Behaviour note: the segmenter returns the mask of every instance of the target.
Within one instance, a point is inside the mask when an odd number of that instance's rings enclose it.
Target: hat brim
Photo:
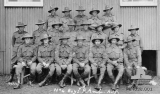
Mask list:
[[[67,40],[71,38],[60,38],[62,39],[58,39],[61,40]]]
[[[114,8],[112,7],[104,10],[102,11],[105,12],[108,10],[112,10]]]
[[[130,28],[132,29],[128,29],[128,31],[135,30],[139,30],[139,28]]]
[[[56,25],[62,26],[64,24],[53,24],[52,27],[54,27]]]
[[[56,10],[60,9],[57,7],[48,11],[48,13],[51,13],[52,10],[58,11]]]
[[[121,39],[117,38],[112,38],[108,40],[110,44],[111,42],[112,39],[116,39],[118,43],[118,41]]]
[[[48,38],[44,38],[39,40],[42,41]],[[51,38],[52,37],[48,37],[49,41]]]
[[[136,41],[134,38],[133,40],[127,41],[124,43],[128,43],[132,41],[132,42]]]
[[[62,11],[62,13],[69,12],[73,11],[71,10],[67,10],[69,11]]]
[[[42,25],[46,23],[44,22],[42,23],[38,23],[34,25]]]
[[[87,39],[76,39],[75,41],[83,40],[83,41]]]
[[[92,25],[90,24],[81,24],[81,26],[88,25]]]
[[[103,41],[103,39],[93,39],[92,42],[94,45],[96,40],[100,40],[101,44]]]
[[[86,11],[84,10],[75,10],[78,11]]]
[[[26,25],[18,25],[20,26],[16,26],[16,28],[28,26]]]
[[[93,12],[96,11],[97,11],[97,14],[101,13],[100,12],[100,10],[93,10],[88,13],[92,15]]]
[[[121,26],[122,28],[122,24],[119,24],[116,26],[110,28],[113,29],[117,27],[118,25],[120,29]]]
[[[21,39],[23,40],[27,38],[33,39],[33,37],[25,37],[23,38]]]

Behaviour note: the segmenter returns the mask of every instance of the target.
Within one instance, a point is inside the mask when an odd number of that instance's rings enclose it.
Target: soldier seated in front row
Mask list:
[[[131,37],[128,37],[127,40],[127,46],[124,50],[124,63],[126,67],[127,76],[130,78],[129,81],[131,78],[131,76],[136,75],[136,71],[138,67],[139,68],[141,65],[142,60],[141,55],[141,49],[140,51],[139,47],[134,47],[133,42],[136,40]],[[128,86],[128,88],[132,88],[135,84],[135,82],[134,80],[131,84],[131,85]]]
[[[56,48],[56,53],[55,51],[56,58],[55,56],[56,62],[56,64],[55,65],[57,74],[59,77],[62,73],[62,70],[67,70],[67,71],[64,76],[60,82],[60,86],[61,88],[65,87],[65,83],[66,79],[72,72],[72,63],[71,65],[72,57],[72,48],[67,44],[68,42],[69,36],[68,38],[65,34],[64,36],[60,38],[60,43]]]
[[[106,68],[106,64],[105,66],[107,60],[105,51],[105,47],[102,45],[103,39],[98,37],[96,37],[96,38],[92,40],[92,42],[94,45],[91,49],[89,55],[89,59],[91,63],[92,73],[95,79],[96,79],[97,85],[95,88],[95,89],[100,90],[102,88],[101,85],[100,85],[104,76]],[[97,77],[98,79],[97,73],[97,69],[100,69],[100,75],[98,80]]]
[[[111,44],[106,50],[108,58],[107,62],[108,62],[107,66],[107,70],[108,74],[112,81],[113,85],[112,84],[112,88],[114,91],[117,87],[117,89],[119,88],[118,84],[117,84],[122,76],[124,71],[123,62],[123,54],[121,49],[117,46],[117,41],[118,43],[119,39],[117,36],[112,35],[111,37],[110,35],[109,41]],[[116,78],[116,80],[113,74],[113,70],[116,69],[118,70],[118,74]]]
[[[84,43],[85,39],[84,40],[83,36],[78,36],[76,40],[74,41],[77,41],[77,47],[76,45],[73,49],[73,55],[74,53],[73,58],[73,72],[77,79],[78,79],[77,84],[79,87],[79,82],[83,85],[81,86],[85,86],[85,84],[83,78],[84,78],[88,77],[86,76],[89,75],[90,71],[89,61],[88,58],[89,52],[89,48],[87,45],[86,47]],[[83,74],[82,72],[81,76],[78,70],[83,70]]]
[[[34,79],[36,70],[36,65],[37,65],[35,61],[37,57],[37,50],[35,46],[31,44],[31,40],[33,37],[27,33],[28,34],[25,34],[23,38],[21,39],[25,41],[25,43],[19,47],[17,55],[18,59],[18,62],[16,66],[15,64],[17,79],[18,77],[18,84],[15,88],[14,86],[14,89],[19,89],[21,85],[22,81],[21,83],[21,79],[23,79],[21,75],[23,74],[24,70],[25,67],[29,67],[30,69],[30,71],[29,84],[32,85],[32,81],[36,79]]]

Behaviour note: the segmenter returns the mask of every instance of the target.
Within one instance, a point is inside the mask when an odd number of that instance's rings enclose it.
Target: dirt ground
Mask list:
[[[52,84],[47,86],[42,87],[38,87],[38,84],[34,84],[34,86],[33,87],[26,85],[28,84],[22,85],[24,86],[20,89],[16,90],[13,89],[14,85],[10,85],[6,83],[5,83],[9,77],[10,76],[0,76],[0,94],[160,94],[160,78],[156,77],[154,77],[154,79],[158,84],[154,86],[152,85],[140,85],[139,88],[141,89],[135,90],[130,90],[132,91],[126,90],[126,86],[125,85],[121,85],[119,90],[115,91],[115,92],[110,90],[110,84],[102,84],[103,87],[102,90],[98,91],[97,92],[94,88],[95,84],[91,83],[91,85],[86,87],[86,88],[76,86],[75,84],[72,86],[68,85],[64,88],[63,89],[59,88],[60,87],[56,84]]]

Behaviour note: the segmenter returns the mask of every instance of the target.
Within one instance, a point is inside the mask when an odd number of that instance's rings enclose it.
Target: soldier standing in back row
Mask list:
[[[105,52],[105,48],[103,44],[102,46],[102,44],[104,40],[100,37],[96,36],[98,37],[95,37],[92,41],[94,45],[91,47],[89,55],[89,60],[91,63],[92,73],[94,77],[96,80],[97,86],[94,88],[98,90],[102,89],[101,85],[100,85],[104,77],[105,72],[106,68],[106,66],[107,56]],[[97,77],[98,79],[97,75],[97,69],[100,69],[100,75],[98,80]]]
[[[25,26],[22,22],[18,22],[18,25],[15,27],[18,28],[18,31],[14,32],[12,38],[12,43],[13,51],[11,61],[11,68],[10,73],[11,75],[8,81],[6,82],[12,82],[13,80],[13,79],[15,72],[15,68],[12,67],[15,65],[16,65],[18,59],[17,54],[19,46],[23,44],[24,42],[22,39],[22,37],[28,32],[24,31],[24,29],[26,25]]]
[[[70,13],[72,10],[69,9],[69,7],[65,7],[64,9],[65,10],[61,12],[65,14],[64,15],[61,19],[61,21],[63,25],[63,31],[66,32],[69,28],[68,29],[68,25],[70,22],[74,22]]]
[[[76,45],[73,49],[73,55],[74,53],[73,60],[73,72],[76,77],[78,80],[77,82],[79,83],[79,82],[83,85],[81,86],[85,86],[85,84],[83,78],[85,78],[89,75],[91,68],[90,70],[89,61],[89,47],[84,45],[84,40],[86,40],[82,37],[84,36],[77,36],[77,39],[74,41],[77,41],[77,47]],[[81,73],[80,75],[78,70],[82,70],[83,71],[82,75]]]
[[[38,23],[35,25],[38,25],[38,29],[34,31],[32,37],[33,35],[33,43],[37,46],[41,45],[41,43],[40,38],[42,34],[47,33],[47,31],[43,28],[45,23],[46,22],[41,21],[43,20],[38,20]]]
[[[31,40],[33,37],[27,33],[23,36],[22,40],[23,40],[26,42],[18,48],[18,54],[17,52],[18,61],[16,66],[15,64],[17,79],[18,77],[18,84],[15,88],[14,86],[14,89],[19,89],[21,85],[23,82],[21,82],[21,80],[22,78],[23,80],[22,75],[24,75],[24,72],[26,71],[24,71],[26,67],[29,67],[30,69],[29,83],[32,87],[32,81],[34,81],[35,80],[36,66],[37,65],[35,61],[36,61],[37,57],[37,49],[31,42]]]
[[[108,58],[107,62],[108,62],[107,66],[107,70],[108,74],[112,81],[112,85],[111,89],[112,89],[114,90],[119,88],[119,87],[118,83],[123,74],[124,70],[123,61],[123,54],[121,49],[117,46],[117,42],[120,40],[119,37],[112,35],[111,37],[110,35],[109,41],[111,44],[106,50],[106,51]],[[116,78],[116,80],[113,74],[113,70],[115,67],[118,71],[118,74]]]
[[[136,40],[133,42],[133,46],[135,47],[139,47],[143,53],[143,45],[141,37],[137,34],[137,32],[139,29],[139,28],[133,25],[131,25],[130,29],[127,30],[131,32],[131,33],[128,37],[128,38],[131,37]]]
[[[102,10],[105,12],[103,16],[102,17],[102,23],[106,25],[106,26],[110,27],[113,22],[116,22],[116,18],[115,17],[111,12],[111,11],[113,8],[114,7],[109,7],[107,4],[105,7],[105,10]],[[104,29],[104,33],[108,35],[109,35],[109,34],[112,30],[109,28],[105,30]]]
[[[84,10],[83,6],[79,6],[79,9],[75,11],[78,11],[78,15],[74,17],[74,21],[76,25],[79,25],[79,30],[80,28],[81,30],[81,26],[80,26],[84,20],[85,21],[89,19],[88,18],[86,15],[84,15],[85,8]],[[76,28],[76,30],[77,30],[77,29]]]
[[[38,74],[39,77],[37,78],[41,79],[43,71],[42,70],[43,68],[48,69],[49,69],[49,73],[48,74],[43,81],[39,83],[39,87],[41,87],[45,85],[47,80],[54,74],[55,68],[54,62],[55,58],[55,47],[49,44],[49,39],[51,38],[47,35],[49,34],[42,34],[41,37],[42,45],[38,47],[38,64],[36,68],[36,70]]]
[[[56,53],[55,51],[56,58],[55,56],[56,62],[56,64],[55,64],[57,75],[60,76],[62,72],[62,70],[67,70],[67,71],[64,76],[60,82],[60,86],[61,88],[65,87],[65,82],[68,76],[71,75],[72,71],[72,63],[71,65],[72,57],[72,48],[67,44],[68,42],[69,37],[65,35],[64,36],[60,38],[60,43],[56,48]]]
[[[55,22],[60,21],[60,17],[56,14],[56,12],[58,9],[58,7],[56,7],[50,6],[50,10],[47,12],[52,14],[50,15],[49,15],[47,19],[45,24],[45,28],[47,31],[51,29],[52,29],[52,25],[55,21],[57,21]]]

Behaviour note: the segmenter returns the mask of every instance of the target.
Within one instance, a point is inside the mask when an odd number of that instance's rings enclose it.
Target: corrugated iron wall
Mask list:
[[[44,0],[44,7],[37,8],[29,7],[31,8],[25,7],[10,7],[4,8],[3,1],[4,0],[0,0],[0,31],[0,73],[6,73],[8,74],[10,70],[10,60],[12,52],[11,39],[13,33],[17,30],[15,27],[17,24],[17,22],[21,21],[27,24],[27,26],[25,30],[31,33],[37,28],[35,24],[39,18],[40,19],[46,20],[46,18],[49,14],[48,13],[49,7],[52,5],[59,7],[59,9],[57,12],[58,15],[62,17],[63,16],[62,11],[66,6],[72,9],[72,17],[73,17],[78,13],[75,11],[81,4],[86,9],[85,14],[90,17],[89,12],[93,7],[94,7],[102,11],[99,13],[100,18],[103,14],[103,10],[106,4],[114,7],[113,11],[112,11],[115,15],[119,23],[122,23],[123,27],[120,29],[125,35],[126,36],[130,33],[127,31],[131,24],[132,24],[136,25],[140,27],[139,34],[142,38],[145,50],[158,50],[160,47],[158,44],[158,35],[157,35],[160,28],[157,29],[158,23],[156,22],[159,16],[157,16],[157,12],[160,13],[157,10],[157,7],[120,7],[120,3],[118,2],[121,0]],[[159,0],[157,1],[160,2]]]

